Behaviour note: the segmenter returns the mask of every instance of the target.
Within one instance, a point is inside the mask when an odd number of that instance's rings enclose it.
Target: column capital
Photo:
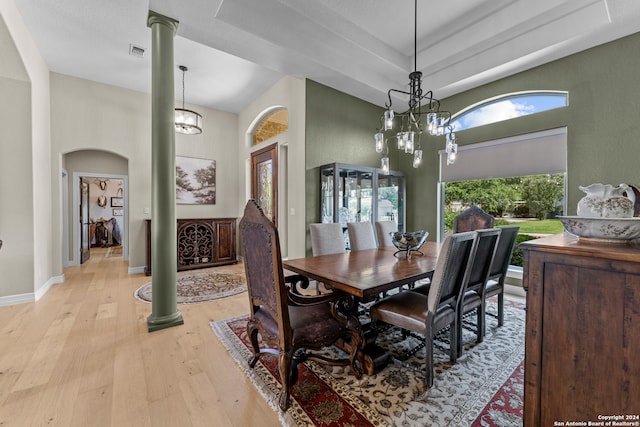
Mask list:
[[[174,36],[180,22],[176,20],[163,15],[151,10],[149,10],[147,25],[150,27],[155,24],[159,24],[164,25],[173,31]]]

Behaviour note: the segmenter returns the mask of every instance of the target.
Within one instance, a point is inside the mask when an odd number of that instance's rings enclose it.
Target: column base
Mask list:
[[[147,319],[148,332],[151,332],[167,328],[184,324],[181,312],[177,309],[176,312],[169,315],[157,317],[150,315]]]

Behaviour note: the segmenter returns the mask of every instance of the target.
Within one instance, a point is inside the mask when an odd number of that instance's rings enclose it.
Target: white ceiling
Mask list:
[[[180,21],[175,43],[175,64],[189,66],[185,79],[186,102],[230,112],[239,112],[284,75],[311,79],[379,105],[384,105],[388,89],[407,89],[408,75],[414,68],[414,1],[408,0],[117,0],[14,0],[51,71],[148,93],[151,89],[151,31],[146,25],[149,9]],[[423,73],[423,90],[433,90],[436,97],[443,98],[465,90],[617,38],[640,31],[640,2],[636,0],[461,0],[434,1],[418,0],[416,68]],[[131,44],[147,49],[143,58],[128,55]],[[181,73],[176,68],[176,99],[181,100]]]

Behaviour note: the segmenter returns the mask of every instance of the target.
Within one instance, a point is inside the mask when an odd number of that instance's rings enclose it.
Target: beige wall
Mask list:
[[[0,297],[18,296],[15,301],[29,300],[40,297],[51,284],[62,279],[53,276],[51,255],[53,234],[51,218],[50,155],[49,76],[48,69],[12,0],[0,0],[0,55],[2,59],[0,66],[0,96],[9,102],[5,102],[6,107],[0,107],[3,122],[0,126],[0,168],[2,172],[0,187],[0,205],[8,208],[0,208],[0,232],[5,243],[0,256],[0,272],[2,279],[0,286]]]
[[[144,265],[145,241],[143,219],[151,219],[151,212],[145,213],[151,206],[151,104],[150,95],[59,74],[51,73],[52,130],[52,152],[59,169],[54,175],[59,183],[62,170],[62,155],[80,150],[101,150],[110,152],[127,159],[129,192],[128,204],[129,262],[130,272],[141,272]],[[237,172],[234,167],[237,156],[237,115],[189,105],[203,115],[204,128],[202,134],[193,136],[176,134],[176,154],[182,156],[207,158],[217,160],[216,178],[218,190],[215,205],[177,205],[176,212],[177,218],[214,217],[237,216],[238,192]],[[54,204],[59,205],[62,197],[59,189],[54,196]],[[54,242],[54,247],[62,248],[62,238]],[[59,215],[53,219],[56,224],[62,222]],[[55,268],[63,269],[60,259]]]
[[[305,112],[306,97],[305,92],[305,81],[286,76],[253,102],[239,115],[238,138],[240,150],[236,163],[239,182],[239,199],[236,208],[241,216],[248,198],[250,186],[248,182],[251,152],[277,142],[280,148],[280,159],[287,158],[285,164],[279,163],[279,177],[278,224],[283,256],[292,258],[305,256]],[[286,133],[256,146],[251,146],[249,134],[258,119],[272,107],[284,107],[288,110],[289,120],[289,127]]]

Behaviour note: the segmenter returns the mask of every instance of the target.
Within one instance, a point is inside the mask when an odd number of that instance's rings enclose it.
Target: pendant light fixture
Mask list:
[[[192,110],[185,109],[185,87],[184,83],[185,77],[185,73],[189,69],[185,66],[181,65],[178,67],[182,72],[182,108],[175,108],[175,126],[176,132],[191,135],[200,134],[202,131],[202,116],[198,113]]]
[[[388,101],[385,105],[385,110],[380,120],[380,126],[374,136],[376,153],[384,153],[381,163],[382,170],[389,170],[388,145],[388,139],[397,139],[397,148],[413,156],[413,167],[418,168],[422,161],[421,137],[424,132],[435,136],[446,135],[446,142],[447,164],[452,164],[455,160],[457,153],[457,146],[452,126],[450,125],[451,115],[448,111],[440,111],[440,101],[434,98],[432,90],[423,94],[421,86],[422,72],[417,71],[417,0],[415,0],[414,27],[414,71],[409,74],[409,91],[394,89],[388,90]],[[392,92],[398,93],[409,96],[408,109],[405,113],[397,113],[393,111],[391,95]],[[386,131],[393,131],[394,118],[400,119],[400,125],[398,131],[394,134],[385,134]]]

